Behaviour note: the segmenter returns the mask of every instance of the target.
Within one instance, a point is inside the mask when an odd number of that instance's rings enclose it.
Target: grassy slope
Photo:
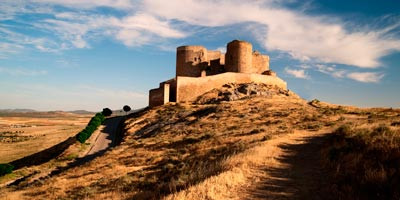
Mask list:
[[[369,127],[384,123],[389,125],[394,121],[399,121],[398,111],[379,109],[362,109],[341,107],[315,102],[311,105],[291,93],[274,92],[265,96],[248,98],[216,104],[185,104],[167,105],[149,110],[139,115],[130,117],[126,122],[126,135],[122,143],[104,155],[82,166],[70,169],[60,174],[30,186],[4,189],[3,198],[35,198],[96,199],[158,199],[163,196],[169,199],[185,199],[264,198],[260,194],[280,194],[276,198],[293,196],[300,191],[310,191],[305,196],[313,193],[315,189],[312,185],[322,177],[331,173],[303,179],[302,174],[312,174],[323,169],[309,167],[320,166],[318,162],[326,162],[325,158],[320,159],[319,152],[322,146],[300,146],[309,143],[314,138],[325,138],[339,126],[347,123]],[[293,182],[279,183],[277,179],[289,178]],[[396,117],[386,118],[375,117],[383,115],[392,115]],[[279,177],[275,174],[277,170],[284,171]],[[326,188],[332,189],[328,182]],[[267,169],[276,168],[275,172]],[[299,162],[289,162],[294,159]]]

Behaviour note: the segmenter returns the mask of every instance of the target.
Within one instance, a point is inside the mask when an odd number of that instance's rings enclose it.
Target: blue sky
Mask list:
[[[214,0],[69,0],[2,0],[0,7],[0,108],[30,108],[40,110],[70,110],[83,109],[96,111],[106,107],[118,109],[127,104],[134,108],[142,107],[147,105],[149,89],[157,87],[159,82],[169,79],[175,75],[175,48],[181,45],[202,45],[210,49],[224,49],[227,42],[236,39],[246,40],[253,43],[253,48],[270,56],[272,70],[276,71],[281,78],[288,82],[288,88],[306,99],[318,99],[333,103],[369,107],[400,107],[400,2],[396,0],[354,0],[350,1],[338,0],[303,1],[297,0],[259,0],[246,2],[242,0],[219,1]]]

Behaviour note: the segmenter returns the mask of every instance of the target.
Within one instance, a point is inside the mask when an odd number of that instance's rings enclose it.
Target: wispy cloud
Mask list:
[[[400,42],[398,39],[388,35],[389,30],[368,30],[363,31],[351,30],[347,30],[343,22],[331,16],[309,16],[298,11],[281,8],[275,3],[278,1],[260,1],[250,4],[243,4],[238,1],[218,1],[172,0],[167,2],[160,0],[144,0],[144,10],[149,13],[172,20],[181,20],[193,25],[213,27],[222,26],[244,22],[257,22],[260,28],[268,27],[265,35],[261,35],[259,39],[267,49],[284,51],[289,53],[293,58],[301,60],[318,59],[320,62],[344,64],[367,68],[379,67],[381,64],[378,59],[391,52],[400,50]],[[394,25],[391,29],[400,25],[400,23]]]
[[[31,2],[39,3],[44,4],[51,4],[62,5],[68,7],[82,9],[89,9],[99,7],[108,7],[120,9],[129,9],[133,7],[133,1],[129,0],[77,0],[62,0],[64,1],[56,0],[31,0]]]
[[[340,79],[347,78],[351,79],[355,81],[366,83],[378,83],[384,76],[384,74],[380,72],[354,72],[347,70],[337,68],[336,65],[314,64],[302,64],[296,67],[300,68],[298,69],[293,69],[285,68],[285,72],[297,78],[302,78],[307,79],[311,77],[305,73],[306,70],[310,70],[326,74],[334,78]]]
[[[286,67],[285,70],[286,73],[291,75],[297,78],[304,79],[309,79],[310,77],[306,74],[304,69],[290,69]]]
[[[3,73],[5,73],[9,75],[18,76],[34,76],[47,75],[48,72],[45,70],[37,70],[22,68],[18,68],[4,67],[0,67],[0,74]]]
[[[56,42],[51,39],[44,37],[34,37],[24,34],[23,34],[13,31],[6,27],[2,27],[0,23],[0,47],[3,51],[3,53],[7,53],[9,54],[14,53],[12,54],[17,53],[26,48],[33,48],[46,52],[56,52],[60,49],[60,45]]]
[[[400,51],[400,39],[391,33],[400,27],[400,22],[395,22],[383,28],[375,29],[367,25],[363,27],[351,28],[352,23],[333,16],[319,15],[308,16],[302,9],[292,10],[281,6],[282,1],[268,0],[262,0],[244,4],[238,0],[226,1],[204,0],[200,1],[194,0],[115,0],[67,0],[63,1],[53,0],[32,0],[17,4],[10,0],[6,0],[3,6],[6,10],[8,5],[20,6],[21,10],[13,9],[3,15],[15,16],[17,12],[46,12],[46,9],[39,11],[39,7],[50,8],[55,5],[68,7],[67,12],[57,12],[51,9],[47,9],[47,14],[55,16],[34,21],[33,26],[38,30],[44,31],[55,38],[44,37],[33,38],[23,35],[8,37],[13,39],[13,43],[21,45],[31,45],[42,51],[51,51],[55,49],[89,48],[92,40],[107,37],[113,38],[128,46],[138,46],[150,44],[158,46],[163,39],[168,38],[176,39],[186,37],[197,33],[193,27],[214,28],[223,29],[235,24],[253,24],[252,28],[237,30],[252,34],[267,50],[285,52],[293,58],[302,61],[311,61],[326,64],[336,63],[365,68],[374,68],[382,66],[380,58],[394,51]],[[97,7],[107,7],[119,10],[119,14],[96,12]],[[339,78],[344,73],[336,73]],[[311,5],[305,4],[307,10]],[[21,37],[25,39],[14,39]]]
[[[226,53],[227,50],[225,46],[221,46],[223,47],[219,47],[215,50],[222,52],[220,53]]]
[[[384,76],[384,74],[383,73],[371,72],[352,72],[354,73],[350,73],[346,76],[349,78],[360,82],[369,83],[378,83]]]
[[[157,37],[168,38],[181,38],[187,36],[183,32],[175,29],[171,27],[171,25],[168,21],[160,19],[151,15],[145,14],[140,13],[132,16],[126,17],[120,20],[116,19],[112,20],[112,25],[119,29],[115,39],[121,40],[125,45],[130,46],[138,46],[152,42],[157,41]]]
[[[336,66],[332,65],[334,66],[329,66],[321,64],[317,64],[315,65],[317,70],[318,71],[322,73],[330,75],[335,78],[343,78],[347,72],[345,71],[347,70],[340,70],[334,67]]]

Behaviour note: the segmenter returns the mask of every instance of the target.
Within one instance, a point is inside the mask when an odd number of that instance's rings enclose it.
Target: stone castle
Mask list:
[[[202,46],[182,46],[177,48],[176,69],[176,77],[172,79],[160,83],[160,87],[149,91],[149,106],[152,107],[165,104],[169,102],[188,102],[195,101],[201,95],[211,90],[222,86],[227,83],[262,83],[271,85],[275,85],[286,90],[287,85],[285,81],[276,76],[276,73],[270,70],[269,63],[269,56],[260,54],[258,51],[253,51],[251,43],[245,41],[233,40],[227,44],[227,50],[225,55],[219,51],[214,51],[208,50]]]

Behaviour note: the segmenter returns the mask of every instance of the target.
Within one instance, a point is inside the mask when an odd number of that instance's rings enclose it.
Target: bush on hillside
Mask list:
[[[14,168],[14,166],[10,164],[0,164],[0,176],[6,175],[7,174],[12,173],[12,171]]]
[[[123,109],[126,113],[130,111],[131,111],[131,107],[127,105],[125,105],[124,107],[123,105]]]
[[[102,112],[103,115],[107,117],[112,115],[112,110],[108,108],[104,108]]]
[[[97,113],[89,122],[85,129],[84,129],[77,135],[77,139],[80,143],[84,143],[92,134],[103,122],[105,120],[105,116],[101,113]]]

